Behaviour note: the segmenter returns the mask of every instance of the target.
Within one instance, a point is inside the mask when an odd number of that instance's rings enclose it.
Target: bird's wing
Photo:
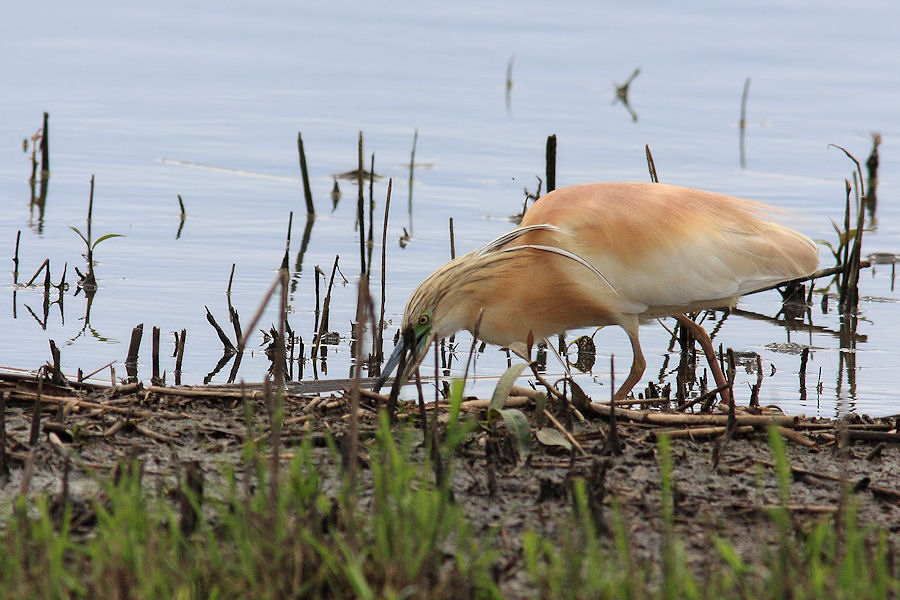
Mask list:
[[[596,256],[586,255],[597,268],[607,273],[619,275],[612,279],[620,294],[629,301],[652,307],[684,307],[722,299],[734,298],[769,285],[802,276],[809,271],[809,266],[797,262],[795,258],[805,246],[812,244],[806,238],[787,229],[767,224],[761,230],[733,229],[729,228],[709,232],[704,236],[668,239],[660,242],[654,251],[646,253],[638,265],[625,265],[612,255]],[[815,256],[815,247],[805,252]]]

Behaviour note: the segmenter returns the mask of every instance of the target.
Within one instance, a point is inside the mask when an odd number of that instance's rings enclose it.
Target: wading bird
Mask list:
[[[719,387],[727,387],[707,333],[684,314],[698,310],[732,307],[740,295],[812,274],[818,266],[817,247],[808,237],[765,219],[769,206],[712,192],[655,183],[592,183],[561,188],[542,197],[527,211],[520,226],[479,249],[450,261],[422,282],[408,301],[401,327],[401,337],[375,389],[380,389],[393,369],[400,365],[392,390],[394,396],[423,357],[431,343],[465,328],[485,342],[507,347],[524,356],[528,342],[586,326],[618,325],[628,334],[634,355],[629,375],[614,397],[624,399],[643,375],[646,364],[639,341],[639,322],[671,315],[691,331],[703,347]]]

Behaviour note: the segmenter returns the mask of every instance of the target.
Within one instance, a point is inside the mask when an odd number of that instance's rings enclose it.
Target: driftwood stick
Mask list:
[[[684,425],[727,425],[729,417],[728,415],[665,413],[653,411],[641,411],[619,408],[615,410],[617,417],[635,422],[659,425],[677,426]],[[767,426],[772,425],[788,427],[794,427],[800,420],[800,416],[776,415],[747,415],[737,414],[735,418],[735,425]],[[609,416],[610,408],[607,404],[593,402],[589,405],[593,411],[600,416]]]
[[[547,409],[544,409],[544,414],[553,425],[578,451],[583,456],[587,456],[588,454],[580,444],[562,425]]]

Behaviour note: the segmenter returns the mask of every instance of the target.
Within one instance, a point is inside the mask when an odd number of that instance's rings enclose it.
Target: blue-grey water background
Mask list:
[[[277,0],[260,2],[113,3],[20,2],[7,6],[0,29],[0,248],[11,259],[20,229],[20,280],[29,278],[46,257],[56,281],[67,263],[70,289],[42,325],[42,289],[15,287],[6,257],[0,317],[0,367],[34,370],[50,358],[48,339],[60,345],[64,372],[90,372],[113,360],[120,377],[132,327],[145,323],[139,376],[149,380],[150,327],[163,331],[163,367],[171,383],[173,331],[188,330],[183,377],[185,383],[201,383],[221,356],[221,344],[206,320],[206,305],[230,333],[225,290],[233,263],[232,302],[246,325],[281,265],[289,212],[294,211],[289,322],[308,347],[313,338],[315,266],[329,274],[336,254],[349,284],[338,277],[332,300],[331,327],[342,339],[329,350],[326,378],[350,374],[350,323],[354,315],[359,258],[354,184],[341,181],[342,201],[331,211],[332,174],[356,168],[358,131],[364,132],[366,161],[375,153],[376,242],[372,279],[380,280],[380,230],[388,178],[394,178],[387,248],[387,337],[393,336],[408,295],[418,282],[449,258],[448,219],[454,218],[456,250],[465,253],[505,231],[543,173],[546,136],[558,135],[557,186],[599,180],[648,180],[644,146],[650,145],[661,181],[749,197],[786,209],[781,219],[812,237],[836,241],[830,219],[841,221],[849,159],[828,144],[840,144],[865,162],[876,130],[883,136],[876,218],[868,219],[863,254],[900,252],[897,172],[900,131],[900,6],[891,2],[602,3],[598,2],[311,3]],[[890,264],[863,271],[855,373],[840,367],[839,317],[832,297],[826,314],[816,293],[811,313],[815,331],[790,331],[770,321],[729,316],[715,340],[742,352],[760,352],[765,370],[761,399],[795,413],[829,416],[854,411],[876,414],[900,413],[898,294]],[[83,243],[69,226],[84,228],[91,174],[96,177],[92,232],[124,234],[96,246],[99,287],[85,328],[85,295],[74,295],[75,267],[84,270]],[[21,143],[40,127],[42,112],[49,111],[51,175],[44,219],[29,209],[30,160]],[[609,394],[609,354],[615,354],[619,382],[627,371],[631,352],[624,332],[610,327],[595,335],[599,356],[593,372],[577,376],[588,393],[601,400]],[[297,131],[303,132],[317,214],[301,265],[296,264],[305,222],[296,146]],[[666,360],[669,335],[658,323],[641,329],[648,366],[645,380],[656,380]],[[485,396],[506,364],[506,355],[490,348],[477,362],[471,392]],[[259,382],[269,366],[254,333],[238,375]],[[781,306],[776,291],[749,297],[740,308],[774,318]],[[745,169],[739,164],[738,131],[742,88],[749,76]],[[615,98],[615,86],[640,67],[628,95],[637,120]],[[805,401],[800,399],[798,348],[811,345]],[[410,150],[418,130],[412,216],[407,211]],[[738,373],[738,399],[746,401],[755,373]],[[178,194],[184,199],[187,217],[180,232]],[[211,380],[222,384],[229,374],[227,366]],[[507,67],[512,59],[512,89],[506,90]],[[271,309],[262,320],[266,329],[275,319]],[[405,249],[398,243],[405,230],[411,235]],[[461,353],[470,346],[466,335],[459,337]],[[823,267],[834,262],[823,246]]]

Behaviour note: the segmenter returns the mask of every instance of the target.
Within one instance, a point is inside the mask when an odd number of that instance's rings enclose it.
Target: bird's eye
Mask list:
[[[429,325],[431,320],[430,315],[426,313],[424,313],[419,316],[417,323],[419,326],[424,327]]]

